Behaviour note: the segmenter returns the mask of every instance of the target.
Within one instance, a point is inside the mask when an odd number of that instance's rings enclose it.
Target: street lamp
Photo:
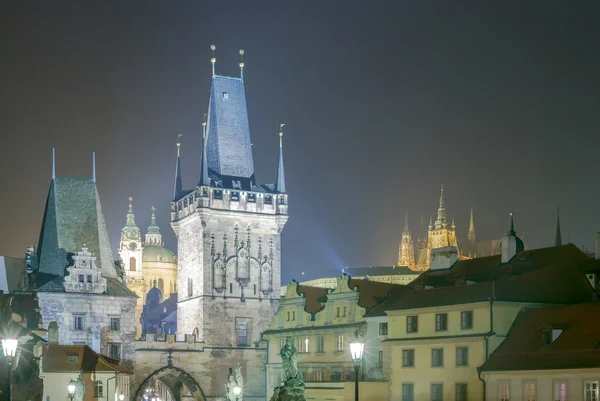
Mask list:
[[[70,399],[72,401],[75,395],[76,386],[76,382],[75,381],[71,379],[67,386],[68,394],[68,396]]]
[[[12,365],[16,352],[18,344],[18,340],[9,338],[10,339],[3,339],[2,341],[3,355],[7,358],[8,364],[9,376],[8,397],[9,401],[12,401]]]
[[[123,401],[125,397],[124,394],[120,394],[118,397],[119,401]]]
[[[241,387],[237,386],[234,386],[232,390],[235,397],[236,397],[237,400],[241,394],[242,390]]]
[[[355,371],[355,401],[358,401],[359,397],[359,388],[358,375],[363,354],[364,347],[364,343],[359,335],[357,330],[355,333],[354,338],[350,344],[350,350]]]

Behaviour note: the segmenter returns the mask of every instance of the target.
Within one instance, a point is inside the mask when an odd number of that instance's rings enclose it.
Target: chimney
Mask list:
[[[450,268],[458,259],[458,255],[457,248],[452,246],[445,247],[432,249],[431,254],[431,263],[430,268],[431,270],[444,269]]]
[[[600,232],[598,232],[596,237],[595,252],[595,257],[596,259],[600,259]]]

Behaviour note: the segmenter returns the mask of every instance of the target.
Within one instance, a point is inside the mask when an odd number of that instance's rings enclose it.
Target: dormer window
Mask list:
[[[566,327],[565,325],[543,325],[542,328],[542,346],[550,346],[562,333]]]
[[[550,329],[546,329],[542,331],[542,345],[545,346],[550,346],[552,343],[552,332]]]
[[[223,92],[223,99],[228,99],[228,93],[227,92]]]

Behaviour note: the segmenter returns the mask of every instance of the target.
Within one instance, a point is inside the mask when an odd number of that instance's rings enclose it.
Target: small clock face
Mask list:
[[[129,249],[133,251],[134,251],[138,248],[137,247],[136,243],[133,242],[129,244]]]

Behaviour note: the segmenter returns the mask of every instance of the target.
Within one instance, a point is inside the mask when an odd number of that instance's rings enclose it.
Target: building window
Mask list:
[[[461,313],[461,329],[472,329],[473,327],[473,312],[471,311],[464,311],[462,312]]]
[[[436,314],[436,331],[446,331],[447,329],[447,314],[445,313],[443,314]]]
[[[468,347],[457,347],[456,350],[456,365],[459,366],[467,366],[468,364]]]
[[[253,294],[256,295],[257,288],[256,284],[254,284],[253,289]]]
[[[314,372],[314,377],[315,381],[320,382],[323,380],[323,374],[322,370],[318,369],[317,368]]]
[[[379,369],[383,368],[383,350],[379,350],[378,353],[378,365],[377,365]]]
[[[117,359],[121,359],[121,345],[119,344],[109,344],[109,356],[112,358]]]
[[[298,354],[299,353],[304,353],[304,338],[302,337],[297,337],[296,342],[297,340],[297,346],[296,346]]]
[[[379,323],[379,335],[387,335],[388,333],[388,324],[387,322],[385,323]]]
[[[231,282],[229,286],[230,293],[231,295],[233,291],[233,287]]]
[[[83,274],[79,274],[78,276],[78,280],[80,283],[84,283],[85,281],[85,275]]]
[[[343,313],[342,317],[346,317],[347,313],[347,308],[345,305],[343,308]]]
[[[193,282],[192,278],[188,278],[188,296],[191,297],[193,296]]]
[[[407,316],[407,333],[414,333],[418,332],[418,317],[416,316]]]
[[[110,320],[110,330],[113,331],[120,331],[120,318],[116,317],[111,317]]]
[[[324,337],[322,336],[318,336],[317,339],[316,352],[319,353],[323,353],[324,351]]]
[[[567,401],[567,382],[565,381],[555,381],[554,384],[554,396],[553,401]]]
[[[286,321],[290,321],[291,313],[290,311],[287,311],[286,317]]]
[[[599,382],[597,381],[586,381],[584,384],[584,401],[598,401],[599,399]]]
[[[92,281],[92,275],[87,275],[86,278],[87,283],[92,283],[93,279]]]
[[[498,383],[498,400],[501,401],[510,401],[510,381],[508,380],[499,380]]]
[[[238,345],[244,346],[248,345],[248,337],[247,322],[243,321],[239,321],[238,323],[237,330],[237,341]]]
[[[336,307],[336,317],[340,317],[340,313],[341,309],[340,307]]]
[[[74,315],[74,330],[84,330],[84,316],[82,315]]]
[[[136,261],[135,257],[130,257],[129,262],[129,267],[130,271],[136,271]]]
[[[295,311],[292,311],[292,319],[290,320],[295,321]]]
[[[94,397],[97,398],[103,397],[103,386],[102,381],[98,380],[97,379],[94,383]]]
[[[341,371],[331,371],[330,376],[330,380],[338,382],[342,380],[342,376]]]
[[[546,329],[542,331],[542,342],[543,346],[550,346],[552,343],[552,332],[550,329]]]
[[[431,401],[443,401],[443,384],[441,383],[432,383],[431,386]]]
[[[164,280],[161,278],[159,278],[158,281],[158,287],[160,291],[164,294]]]
[[[403,383],[402,386],[402,401],[414,401],[414,384],[412,383]]]
[[[285,339],[281,338],[280,340],[279,338],[279,348],[281,349],[283,348],[285,343]]]
[[[228,99],[228,92],[223,92],[223,99]]]
[[[456,383],[455,388],[455,400],[458,401],[467,401],[467,384],[465,383]]]
[[[403,350],[403,367],[414,367],[414,352],[413,348],[408,350]]]
[[[523,401],[536,401],[536,385],[535,381],[528,380],[523,382]]]
[[[443,367],[443,349],[432,349],[432,361],[431,363],[432,367]]]
[[[338,334],[340,335],[337,335],[336,344],[336,351],[340,352],[344,350],[344,339],[342,334]]]

